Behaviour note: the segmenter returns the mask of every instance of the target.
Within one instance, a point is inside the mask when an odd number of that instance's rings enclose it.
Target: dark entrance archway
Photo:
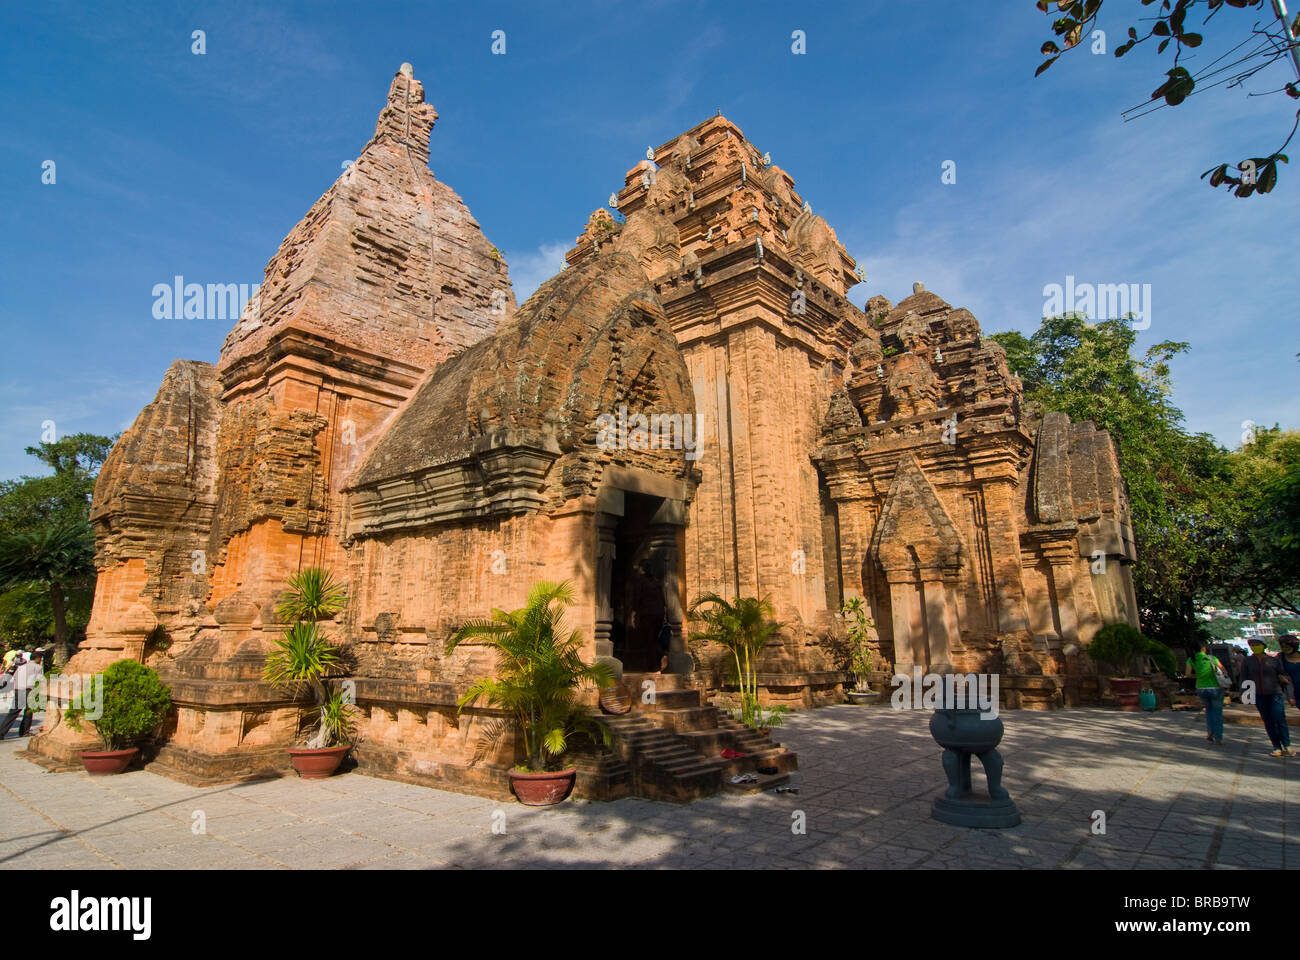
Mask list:
[[[652,521],[663,502],[664,498],[627,492],[624,498],[624,515],[618,518],[613,530],[614,552],[610,588],[610,604],[613,614],[611,632],[615,656],[622,661],[625,670],[632,672],[652,672],[660,670],[667,652],[659,643],[660,632],[667,619],[667,604],[665,593],[669,556],[651,529]]]
[[[684,529],[686,522],[686,501],[672,494],[681,492],[660,478],[620,470],[599,494],[595,525],[598,538],[596,594],[597,612],[595,632],[597,655],[621,673],[669,672],[690,673],[694,663],[686,651],[683,631]],[[666,633],[670,641],[665,649],[660,638]]]

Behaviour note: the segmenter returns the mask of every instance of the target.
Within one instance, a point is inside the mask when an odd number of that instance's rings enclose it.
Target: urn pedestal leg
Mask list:
[[[943,748],[942,763],[948,782],[947,789],[933,800],[932,816],[941,822],[963,827],[1000,829],[1016,826],[1021,822],[1019,811],[1002,783],[1003,759],[996,747],[1002,736],[1002,725],[999,719],[982,719],[979,710],[939,710],[931,721],[931,733]],[[984,769],[988,786],[988,795],[976,794],[972,787],[971,756],[978,756]]]
[[[1003,760],[998,750],[992,749],[979,755],[985,770],[989,795],[993,800],[1010,800],[1009,794],[1001,784],[1003,765]],[[969,790],[969,779],[967,785]]]

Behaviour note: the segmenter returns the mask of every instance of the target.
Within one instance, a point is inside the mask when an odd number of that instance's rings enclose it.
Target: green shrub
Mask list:
[[[1176,660],[1171,649],[1163,643],[1152,638],[1143,637],[1144,643],[1143,652],[1151,657],[1160,671],[1167,677],[1172,678],[1177,674]]]
[[[1123,674],[1143,672],[1134,665],[1139,657],[1150,656],[1158,669],[1168,677],[1175,676],[1177,669],[1174,654],[1165,644],[1144,635],[1137,629],[1125,623],[1116,623],[1107,625],[1097,632],[1086,651],[1093,660],[1109,665]]]
[[[1148,641],[1137,629],[1126,623],[1114,623],[1102,627],[1094,636],[1087,648],[1088,655],[1093,660],[1107,665],[1125,675],[1132,673],[1134,661],[1139,654],[1144,652]]]
[[[98,717],[92,716],[94,705],[88,701],[89,690],[75,698],[65,716],[75,729],[81,730],[83,722],[90,722],[108,750],[125,749],[138,739],[150,733],[160,726],[171,708],[170,691],[161,681],[154,670],[135,660],[125,659],[111,664],[102,674],[102,711]]]

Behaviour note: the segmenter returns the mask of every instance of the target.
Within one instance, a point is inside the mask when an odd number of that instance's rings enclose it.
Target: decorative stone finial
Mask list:
[[[411,63],[407,62],[403,62],[399,68],[399,73],[407,77],[413,77],[413,67]]]
[[[919,282],[914,282],[913,287],[913,293],[917,294],[925,291],[924,283]]]

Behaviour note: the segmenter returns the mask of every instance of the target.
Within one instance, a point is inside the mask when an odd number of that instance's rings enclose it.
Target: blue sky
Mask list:
[[[520,301],[559,267],[563,251],[645,151],[721,110],[782,167],[868,273],[850,298],[904,297],[915,280],[976,314],[985,332],[1036,328],[1048,283],[1150,283],[1152,323],[1138,343],[1185,339],[1193,351],[1174,362],[1175,396],[1191,427],[1237,446],[1243,421],[1299,427],[1295,248],[1300,218],[1300,162],[1289,165],[1270,197],[1240,201],[1205,186],[1198,175],[1219,162],[1273,150],[1290,130],[1295,102],[1219,88],[1126,124],[1119,112],[1144,100],[1169,65],[1146,45],[1120,60],[1076,50],[1033,79],[1049,24],[1026,0],[978,3],[858,2],[835,4],[663,2],[641,4],[561,3],[7,4],[1,7],[0,324],[0,479],[38,471],[23,451],[52,419],[59,433],[121,431],[150,400],[174,357],[214,361],[230,322],[154,319],[152,288],[178,274],[199,283],[258,283],[278,244],[370,137],[393,72],[409,60],[440,115],[430,148],[433,172],[463,196],[490,240],[506,254]],[[1197,59],[1204,64],[1238,41],[1262,13],[1228,10],[1218,14]],[[1110,0],[1107,51],[1143,9],[1136,0]],[[1247,87],[1262,92],[1290,79],[1279,63]],[[491,54],[491,33],[506,31],[506,55]],[[805,31],[807,54],[791,53],[793,30]],[[190,53],[195,29],[206,31],[206,54]],[[56,161],[56,184],[40,182],[46,160]],[[956,163],[956,184],[940,182],[946,160]]]

